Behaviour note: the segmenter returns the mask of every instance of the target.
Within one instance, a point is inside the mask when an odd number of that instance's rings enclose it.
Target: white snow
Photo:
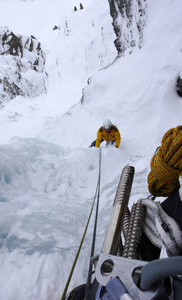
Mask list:
[[[181,0],[147,1],[147,23],[144,30],[143,47],[115,60],[117,53],[113,43],[115,38],[107,0],[82,0],[84,10],[79,9],[80,1],[46,0],[0,0],[0,26],[7,26],[16,34],[32,34],[40,41],[46,55],[47,93],[33,99],[18,97],[6,104],[0,112],[0,268],[0,300],[56,300],[60,299],[84,231],[95,193],[98,178],[99,160],[99,149],[89,147],[104,119],[109,118],[121,131],[121,144],[119,149],[102,147],[101,188],[96,246],[96,254],[101,251],[104,237],[110,217],[114,198],[121,173],[124,166],[129,164],[135,167],[135,175],[130,200],[130,205],[141,198],[149,195],[147,188],[147,177],[150,167],[150,160],[156,148],[160,144],[162,137],[167,130],[181,124],[182,99],[177,95],[175,88],[177,78],[182,71],[182,20],[181,16],[182,4]],[[69,289],[86,282],[92,238],[93,222],[92,218]],[[56,24],[60,29],[52,30]],[[74,13],[74,6],[79,10]],[[84,102],[80,102],[83,94]]]

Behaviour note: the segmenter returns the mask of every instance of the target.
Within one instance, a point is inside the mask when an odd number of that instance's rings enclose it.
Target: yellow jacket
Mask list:
[[[118,129],[115,125],[112,125],[111,130],[107,133],[105,129],[104,130],[103,126],[99,128],[98,132],[97,133],[97,137],[95,147],[99,147],[102,139],[106,141],[106,142],[110,142],[116,140],[115,145],[115,147],[119,147],[121,139],[120,133]]]

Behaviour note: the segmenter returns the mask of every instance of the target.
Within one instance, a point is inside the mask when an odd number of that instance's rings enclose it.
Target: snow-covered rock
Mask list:
[[[41,46],[40,42],[33,36],[26,36],[16,35],[7,27],[0,27],[0,104],[3,105],[3,103],[12,99],[19,95],[26,97],[34,97],[39,95],[45,92],[44,75],[44,70],[45,58]]]
[[[143,29],[146,22],[147,15],[146,14],[147,5],[146,4],[146,0],[122,0],[124,1],[118,0],[108,0],[110,5],[110,13],[113,19],[113,25],[117,38],[114,42],[119,54],[124,54],[127,50],[132,53],[133,48],[136,46],[140,48],[142,47],[143,35]]]

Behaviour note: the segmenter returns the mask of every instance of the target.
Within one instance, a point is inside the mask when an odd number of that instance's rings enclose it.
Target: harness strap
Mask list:
[[[109,137],[116,138],[110,134],[106,131],[108,136],[111,136]]]

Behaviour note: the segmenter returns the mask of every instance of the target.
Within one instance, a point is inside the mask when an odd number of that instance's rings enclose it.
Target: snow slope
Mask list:
[[[33,99],[17,98],[0,111],[0,135],[1,139],[0,152],[0,209],[1,213],[0,224],[0,300],[39,300],[60,299],[85,227],[95,193],[98,173],[99,150],[95,148],[87,148],[96,137],[97,130],[105,118],[109,118],[120,130],[122,139],[120,149],[102,147],[101,190],[96,248],[96,254],[101,250],[104,237],[112,210],[112,205],[122,169],[127,163],[135,167],[135,174],[130,203],[148,195],[147,182],[150,160],[164,133],[170,128],[181,124],[182,99],[175,92],[176,80],[182,69],[182,21],[181,16],[182,4],[180,0],[173,2],[169,0],[159,1],[147,0],[147,7],[148,18],[144,33],[143,48],[125,56],[115,60],[117,55],[113,43],[115,38],[107,0],[93,1],[82,1],[84,9],[74,12],[74,6],[79,7],[80,2],[48,0],[21,1],[17,0],[0,0],[0,14],[1,26],[8,26],[17,33],[34,35],[41,41],[47,56],[46,70],[47,94]],[[86,281],[89,261],[93,224],[92,219],[69,290]],[[52,30],[55,24],[61,27],[59,31]]]

